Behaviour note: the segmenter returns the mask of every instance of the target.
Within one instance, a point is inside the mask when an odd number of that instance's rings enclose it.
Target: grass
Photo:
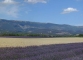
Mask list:
[[[75,38],[5,38],[1,37],[0,40],[0,47],[23,47],[36,45],[35,46],[43,45],[56,44],[61,44],[72,43],[76,43],[83,42],[83,38],[75,37],[77,38],[73,37]]]

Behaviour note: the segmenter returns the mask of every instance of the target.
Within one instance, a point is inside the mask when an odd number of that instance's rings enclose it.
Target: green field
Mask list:
[[[83,38],[74,38],[76,37],[72,38],[2,38],[1,36],[0,41],[0,47],[23,47],[37,45],[37,46],[40,45],[45,45],[54,44],[58,44],[71,43],[76,43],[83,42]]]

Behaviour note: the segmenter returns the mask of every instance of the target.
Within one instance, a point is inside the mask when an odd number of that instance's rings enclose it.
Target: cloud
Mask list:
[[[9,15],[7,16],[17,17],[18,15],[18,9],[19,11],[17,4],[18,3],[13,0],[4,0],[0,2],[0,14]]]
[[[45,0],[25,0],[25,2],[32,3],[32,4],[39,3],[47,3],[47,1]]]
[[[0,7],[0,14],[9,15],[7,16],[17,17],[18,15],[18,7],[14,6],[10,7]]]
[[[64,9],[62,13],[63,14],[65,14],[73,12],[77,12],[78,10],[76,8],[72,8],[71,7]]]
[[[17,18],[19,16],[19,12],[22,10],[19,10],[23,7],[19,7],[23,5],[22,4],[19,0],[17,3],[17,0],[0,0],[0,14],[7,15],[5,16],[13,17]],[[47,0],[21,0],[23,1],[34,4],[39,3],[47,3]],[[26,12],[27,14],[29,13],[27,12]]]
[[[13,0],[5,0],[3,1],[2,2],[2,3],[7,4],[13,4],[17,3]]]

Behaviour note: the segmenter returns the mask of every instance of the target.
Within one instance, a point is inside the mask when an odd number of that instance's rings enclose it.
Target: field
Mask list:
[[[83,38],[0,38],[0,60],[83,60]]]
[[[70,43],[76,43],[83,42],[83,38],[77,38],[79,37],[75,38],[2,38],[4,37],[0,38],[0,47],[23,47],[37,45],[37,46],[40,45],[46,45],[53,44],[57,44]]]

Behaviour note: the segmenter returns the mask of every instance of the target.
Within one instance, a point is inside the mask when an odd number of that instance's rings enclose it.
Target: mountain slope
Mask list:
[[[22,21],[10,20],[0,19],[0,33],[3,32],[13,32],[20,33],[18,32],[29,33],[38,33],[42,34],[40,33],[47,34],[61,34],[59,35],[68,34],[78,34],[83,33],[83,27],[81,26],[77,27],[79,26],[73,26],[64,24],[62,25],[58,24],[46,23],[30,22],[31,21]]]

